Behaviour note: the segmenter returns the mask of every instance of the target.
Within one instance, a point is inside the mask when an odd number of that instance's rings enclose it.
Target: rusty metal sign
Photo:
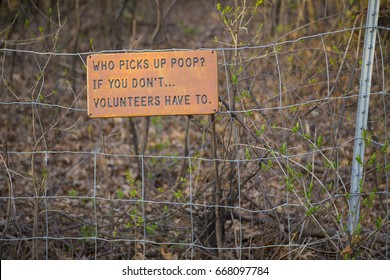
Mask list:
[[[199,50],[197,51],[182,51],[134,53],[98,54],[88,55],[87,60],[87,93],[88,113],[90,117],[95,118],[140,116],[175,115],[212,114],[217,113],[218,103],[217,54],[212,50]]]

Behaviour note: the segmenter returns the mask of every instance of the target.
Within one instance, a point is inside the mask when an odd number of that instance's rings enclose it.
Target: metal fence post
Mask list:
[[[360,205],[359,201],[360,193],[363,181],[363,169],[364,159],[365,143],[363,135],[367,128],[371,82],[373,66],[373,61],[375,49],[375,45],[377,28],[380,0],[370,0],[368,4],[363,55],[361,75],[360,80],[358,104],[355,134],[354,151],[352,165],[352,176],[351,180],[349,204],[348,221],[348,230],[350,234],[354,234],[359,220],[359,211]]]

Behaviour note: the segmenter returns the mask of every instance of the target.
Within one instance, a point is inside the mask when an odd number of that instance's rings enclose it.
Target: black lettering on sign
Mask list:
[[[132,88],[150,88],[156,86],[162,87],[163,83],[163,77],[151,77],[149,78],[133,78],[132,81]]]
[[[202,94],[204,95],[202,95],[198,94],[196,95],[197,103],[198,104],[203,103],[201,104],[206,104],[208,100],[207,95]],[[209,103],[211,103],[210,101]]]
[[[181,68],[186,67],[203,67],[205,61],[204,57],[199,58],[197,57],[178,58],[174,58],[176,57],[172,58],[171,59],[171,68],[177,67]]]
[[[154,60],[154,64],[153,62],[154,68],[158,69],[161,68],[161,69],[164,68],[165,63],[166,65],[166,60],[165,58],[157,59],[159,58],[155,59]]]
[[[160,100],[160,96],[132,96],[130,97],[97,98],[94,98],[93,100],[95,108],[101,107],[102,108],[109,107],[107,108],[128,107],[147,107],[160,106],[161,101]]]
[[[128,82],[127,78],[125,78],[120,79],[108,79],[109,84],[110,88],[110,89],[115,88],[127,88],[128,84]]]
[[[94,98],[94,103],[96,108],[98,108],[99,105],[102,108],[106,107],[106,99],[104,98]]]
[[[87,91],[88,113],[90,117],[95,118],[137,116],[204,114],[212,114],[217,112],[218,102],[218,67],[216,51],[200,50],[198,51],[186,51],[133,53],[110,54],[92,54],[87,56]]]
[[[113,70],[115,65],[114,66],[114,61],[110,60],[108,61],[93,61],[93,67],[95,71],[104,70]]]
[[[94,87],[92,88],[96,89],[100,89],[101,88],[103,79],[96,79],[98,80],[93,80]]]
[[[149,67],[149,60],[147,59],[136,59],[138,60],[132,59],[134,60],[121,59],[119,62],[119,69],[122,70],[133,70],[144,69],[148,69]]]
[[[177,95],[171,96],[167,95],[169,96],[165,96],[165,105],[169,106],[172,105],[190,105],[190,95]]]

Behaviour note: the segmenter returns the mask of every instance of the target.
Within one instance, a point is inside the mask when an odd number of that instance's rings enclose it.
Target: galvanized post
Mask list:
[[[363,182],[363,168],[364,160],[365,142],[363,138],[364,133],[367,129],[367,125],[371,84],[375,46],[380,0],[370,0],[368,4],[363,55],[361,75],[360,80],[358,106],[357,113],[355,134],[354,151],[352,166],[352,173],[349,202],[348,225],[348,230],[350,234],[354,234],[359,221],[359,213],[360,205],[359,201],[360,193]]]

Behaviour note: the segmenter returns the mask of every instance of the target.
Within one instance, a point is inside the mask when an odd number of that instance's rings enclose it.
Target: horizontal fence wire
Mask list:
[[[238,259],[330,259],[355,258],[390,259],[389,173],[390,169],[388,154],[389,136],[389,50],[382,37],[390,28],[374,27],[378,31],[368,131],[363,136],[367,146],[364,167],[364,180],[361,184],[361,216],[356,234],[350,235],[347,230],[348,203],[359,82],[361,41],[357,38],[366,27],[355,27],[311,35],[269,44],[234,48],[201,48],[218,52],[219,108],[214,120],[206,116],[187,116],[104,119],[88,119],[86,107],[86,55],[103,53],[178,51],[184,49],[138,50],[125,49],[84,52],[46,52],[6,47],[0,49],[2,84],[0,88],[0,203],[2,259],[21,259],[206,259],[215,258]],[[220,204],[216,204],[215,186],[219,183],[222,187]],[[212,134],[213,124],[215,128],[216,158],[212,152]],[[218,240],[216,230],[223,238]],[[217,220],[223,227],[217,228]]]

